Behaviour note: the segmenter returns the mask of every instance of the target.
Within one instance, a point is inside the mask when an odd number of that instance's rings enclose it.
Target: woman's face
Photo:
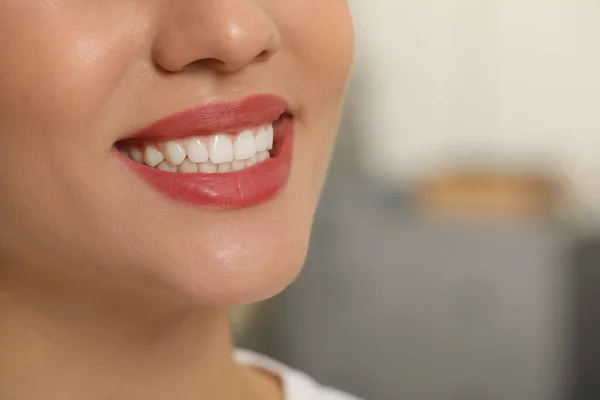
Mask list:
[[[162,289],[206,305],[232,305],[264,299],[282,290],[296,275],[304,260],[314,211],[324,179],[339,120],[345,86],[353,55],[351,24],[346,0],[4,0],[0,1],[0,264],[28,271],[46,271],[56,276],[79,275]],[[274,121],[274,148],[264,150]],[[283,142],[292,144],[286,155]]]

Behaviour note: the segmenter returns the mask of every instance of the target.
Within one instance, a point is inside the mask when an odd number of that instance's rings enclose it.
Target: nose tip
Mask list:
[[[215,35],[213,42],[209,44],[209,53],[213,57],[206,57],[193,62],[188,67],[199,62],[209,64],[222,71],[229,72],[234,72],[256,62],[266,61],[278,52],[280,45],[279,36],[275,29],[254,24],[250,26],[244,26],[230,20],[229,26],[222,29],[227,31],[221,35]]]
[[[181,9],[178,16],[170,18],[163,26],[154,43],[154,62],[168,72],[178,72],[198,68],[202,66],[223,72],[236,72],[252,64],[268,60],[280,50],[280,37],[277,25],[263,9],[252,0],[216,0],[205,2],[195,2],[193,9]]]

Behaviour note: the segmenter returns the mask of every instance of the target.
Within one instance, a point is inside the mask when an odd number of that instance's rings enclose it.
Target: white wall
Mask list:
[[[357,27],[357,59],[353,82],[355,102],[359,101],[359,124],[361,151],[365,169],[380,178],[404,181],[459,154],[469,150],[484,158],[508,165],[537,158],[566,174],[576,190],[580,200],[600,209],[600,158],[596,155],[600,147],[600,1],[591,0],[350,0]]]

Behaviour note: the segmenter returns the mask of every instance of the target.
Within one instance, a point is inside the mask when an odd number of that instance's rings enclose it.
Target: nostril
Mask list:
[[[274,54],[274,52],[269,50],[263,50],[256,58],[257,61],[265,61],[271,58]]]
[[[245,60],[234,60],[224,61],[217,58],[204,58],[206,59],[196,60],[186,65],[178,71],[180,72],[206,70],[210,70],[228,73],[232,73],[242,69],[249,63]],[[263,62],[268,60],[272,55],[272,53],[268,51],[262,51],[258,56],[254,58],[253,62]]]
[[[222,61],[215,58],[208,58],[204,59],[196,60],[188,64],[183,68],[182,68],[181,72],[202,69],[221,69],[225,68],[225,63]]]

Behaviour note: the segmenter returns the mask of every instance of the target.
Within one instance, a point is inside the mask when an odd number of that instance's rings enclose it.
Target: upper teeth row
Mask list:
[[[236,135],[218,133],[207,136],[187,138],[183,140],[176,140],[155,144],[146,144],[141,147],[133,147],[123,151],[133,160],[155,168],[165,160],[174,167],[179,166],[187,159],[193,163],[201,163],[210,162],[214,164],[228,163],[237,160],[247,160],[253,158],[257,155],[273,148],[273,125],[269,124],[259,127],[245,130]]]

